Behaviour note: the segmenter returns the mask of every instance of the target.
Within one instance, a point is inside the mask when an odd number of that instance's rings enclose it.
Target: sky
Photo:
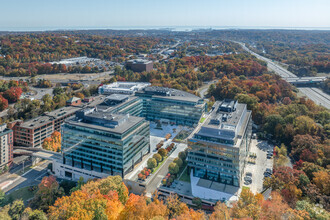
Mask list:
[[[175,27],[179,26],[184,27],[188,26],[209,27],[238,27],[242,28],[246,27],[287,28],[311,28],[330,29],[330,0],[0,0],[0,30],[7,30],[11,31],[20,30],[37,30],[70,29],[113,28],[154,27]]]

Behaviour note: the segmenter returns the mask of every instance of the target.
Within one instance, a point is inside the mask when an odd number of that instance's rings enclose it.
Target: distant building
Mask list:
[[[149,127],[149,122],[143,118],[129,115],[130,114],[116,114],[107,112],[99,111],[95,108],[90,108],[76,112],[76,117],[68,119],[62,127],[62,144],[63,162],[54,164],[55,173],[58,177],[76,180],[81,176],[85,179],[92,178],[99,178],[110,175],[118,175],[123,176],[133,169],[136,164],[141,161],[143,156],[150,152]]]
[[[197,177],[232,186],[241,186],[240,182],[244,169],[249,150],[252,130],[252,126],[251,111],[247,110],[246,104],[237,103],[237,101],[229,100],[214,103],[213,109],[208,118],[207,117],[202,125],[189,139],[188,144],[190,148],[188,155],[188,165],[195,177]]]
[[[153,62],[148,60],[138,59],[134,59],[136,60],[130,60],[126,62],[126,68],[129,69],[130,69],[135,72],[148,72],[153,70]]]
[[[70,99],[66,101],[66,105],[69,106],[77,106],[81,105],[81,99],[77,97],[74,97],[70,98]]]
[[[13,160],[13,131],[10,129],[8,129],[6,124],[2,124],[1,126],[0,124],[0,153],[1,151],[0,158],[0,168],[2,168],[7,165],[8,166],[10,166]]]
[[[124,94],[131,95],[138,91],[139,91],[146,87],[151,85],[150,83],[142,82],[144,83],[136,82],[114,82],[114,83],[107,85],[103,85],[98,88],[99,95],[100,94],[104,95],[117,94]]]

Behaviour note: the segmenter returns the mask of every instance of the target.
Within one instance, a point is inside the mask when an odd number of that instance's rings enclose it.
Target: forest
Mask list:
[[[6,35],[0,36],[0,75],[9,76],[33,76],[41,74],[45,74],[69,72],[98,72],[95,68],[90,70],[86,69],[78,69],[73,68],[67,69],[65,65],[51,64],[47,62],[57,61],[66,58],[85,56],[92,58],[97,58],[107,60],[111,60],[117,58],[123,59],[127,54],[136,53],[146,53],[154,46],[159,43],[159,39],[147,37],[117,37],[81,35],[66,35],[58,33],[36,33],[32,34],[12,35]]]

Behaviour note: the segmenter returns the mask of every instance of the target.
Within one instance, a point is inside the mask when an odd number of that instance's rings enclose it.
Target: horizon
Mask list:
[[[132,0],[125,0],[118,2],[98,0],[92,2],[85,0],[72,0],[70,1],[58,0],[52,3],[47,1],[37,0],[26,1],[19,0],[2,2],[2,12],[0,15],[0,31],[47,31],[58,30],[121,29],[125,30],[138,29],[163,28],[180,27],[187,28],[194,27],[211,28],[268,29],[305,29],[330,30],[330,15],[327,9],[330,8],[330,2],[325,0],[315,0],[312,2],[308,0],[282,0],[272,1],[252,0],[248,2],[240,0],[234,0],[229,2],[222,0],[206,0],[202,2],[195,0],[184,0],[180,1],[168,0],[164,2],[156,2],[149,0],[134,1]]]
[[[192,26],[189,25],[185,26],[123,26],[101,27],[70,27],[40,27],[36,28],[28,27],[3,28],[0,28],[0,32],[36,32],[69,31],[81,31],[96,30],[94,31],[101,30],[117,30],[122,31],[137,30],[141,31],[142,30],[154,30],[159,31],[164,30],[175,31],[182,32],[180,31],[187,32],[197,30],[209,30],[207,29],[216,30],[290,30],[313,31],[330,31],[330,27],[296,27],[274,26],[205,26]]]

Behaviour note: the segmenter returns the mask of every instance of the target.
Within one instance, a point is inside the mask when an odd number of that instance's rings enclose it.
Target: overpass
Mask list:
[[[325,93],[319,89],[311,87],[311,86],[315,86],[316,84],[326,80],[327,77],[303,77],[299,78],[294,74],[279,65],[275,63],[271,60],[256,53],[247,48],[244,43],[243,43],[235,41],[232,41],[241,45],[243,49],[255,56],[259,59],[264,61],[267,63],[267,67],[285,80],[293,85],[298,86],[306,86],[303,88],[298,88],[304,95],[313,101],[317,104],[321,105],[329,109],[330,109],[330,96]]]
[[[48,160],[57,161],[61,161],[62,159],[62,154],[60,153],[42,149],[42,148],[21,147],[15,147],[13,153],[17,155],[23,155],[32,156],[32,164],[34,164],[38,162],[37,158]]]
[[[323,82],[328,78],[326,77],[284,77],[282,78],[291,84],[297,86],[308,86],[315,85],[319,83]]]

